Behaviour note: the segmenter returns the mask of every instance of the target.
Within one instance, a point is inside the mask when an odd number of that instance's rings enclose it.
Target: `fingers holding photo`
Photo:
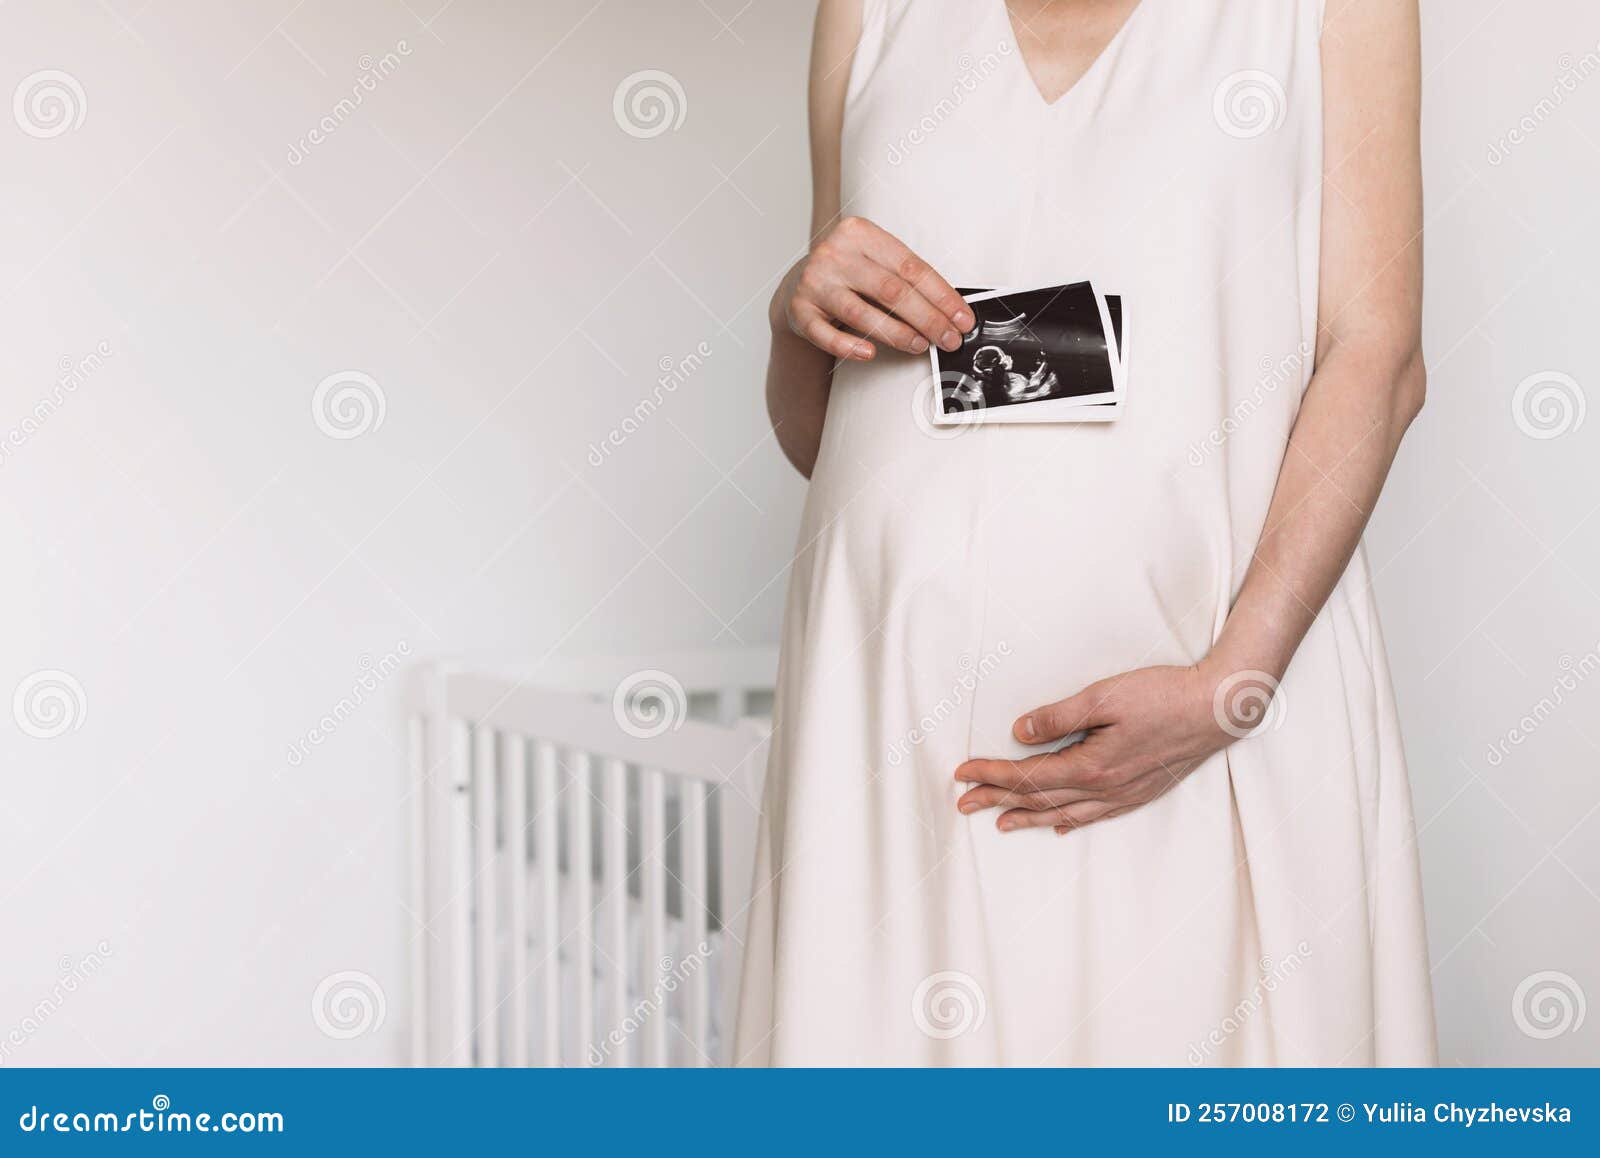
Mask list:
[[[779,290],[785,317],[796,334],[836,357],[869,361],[879,343],[908,354],[923,355],[932,345],[951,350],[959,348],[962,335],[975,324],[972,309],[941,275],[897,238],[864,218],[847,216],[818,238],[805,258],[792,269]]]

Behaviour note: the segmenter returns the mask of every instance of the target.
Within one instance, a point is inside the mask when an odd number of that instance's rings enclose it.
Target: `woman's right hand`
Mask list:
[[[976,322],[971,308],[939,274],[895,237],[863,217],[845,217],[815,241],[808,255],[788,272],[773,298],[771,319],[775,327],[781,324],[835,358],[868,362],[876,355],[875,339],[908,354],[923,355],[932,344],[951,352],[960,348],[961,338]]]

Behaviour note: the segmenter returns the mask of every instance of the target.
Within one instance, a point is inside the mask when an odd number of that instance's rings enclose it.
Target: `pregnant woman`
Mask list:
[[[1398,724],[1361,536],[1405,431],[1423,403],[1417,0],[1011,0],[821,0],[810,78],[815,242],[775,293],[768,398],[778,443],[811,482],[790,591],[735,1053],[744,1064],[1431,1064],[1435,1048],[1414,828]],[[1123,299],[1128,337],[1127,399],[1117,422],[931,426],[928,344],[953,351],[975,319],[952,285],[1030,288],[1089,280]],[[1008,159],[1007,181],[969,179],[996,152]]]

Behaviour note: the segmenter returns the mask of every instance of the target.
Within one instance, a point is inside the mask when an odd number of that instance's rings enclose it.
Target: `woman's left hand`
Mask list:
[[[1075,733],[1088,733],[1080,743],[1020,760],[973,759],[960,766],[954,778],[975,785],[956,802],[966,815],[987,808],[1004,808],[996,824],[1003,831],[1052,826],[1060,833],[1132,811],[1165,793],[1207,758],[1247,734],[1266,719],[1277,680],[1262,671],[1216,672],[1217,664],[1208,659],[1193,667],[1151,667],[1099,681],[1065,700],[1033,710],[1016,721],[1013,735],[1023,743],[1037,745],[1057,742]]]

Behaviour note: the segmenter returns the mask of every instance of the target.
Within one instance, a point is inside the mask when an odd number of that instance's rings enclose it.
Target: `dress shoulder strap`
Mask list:
[[[862,0],[861,30],[852,63],[851,76],[847,91],[847,104],[853,102],[865,87],[881,59],[888,36],[891,23],[909,4],[911,0]]]

